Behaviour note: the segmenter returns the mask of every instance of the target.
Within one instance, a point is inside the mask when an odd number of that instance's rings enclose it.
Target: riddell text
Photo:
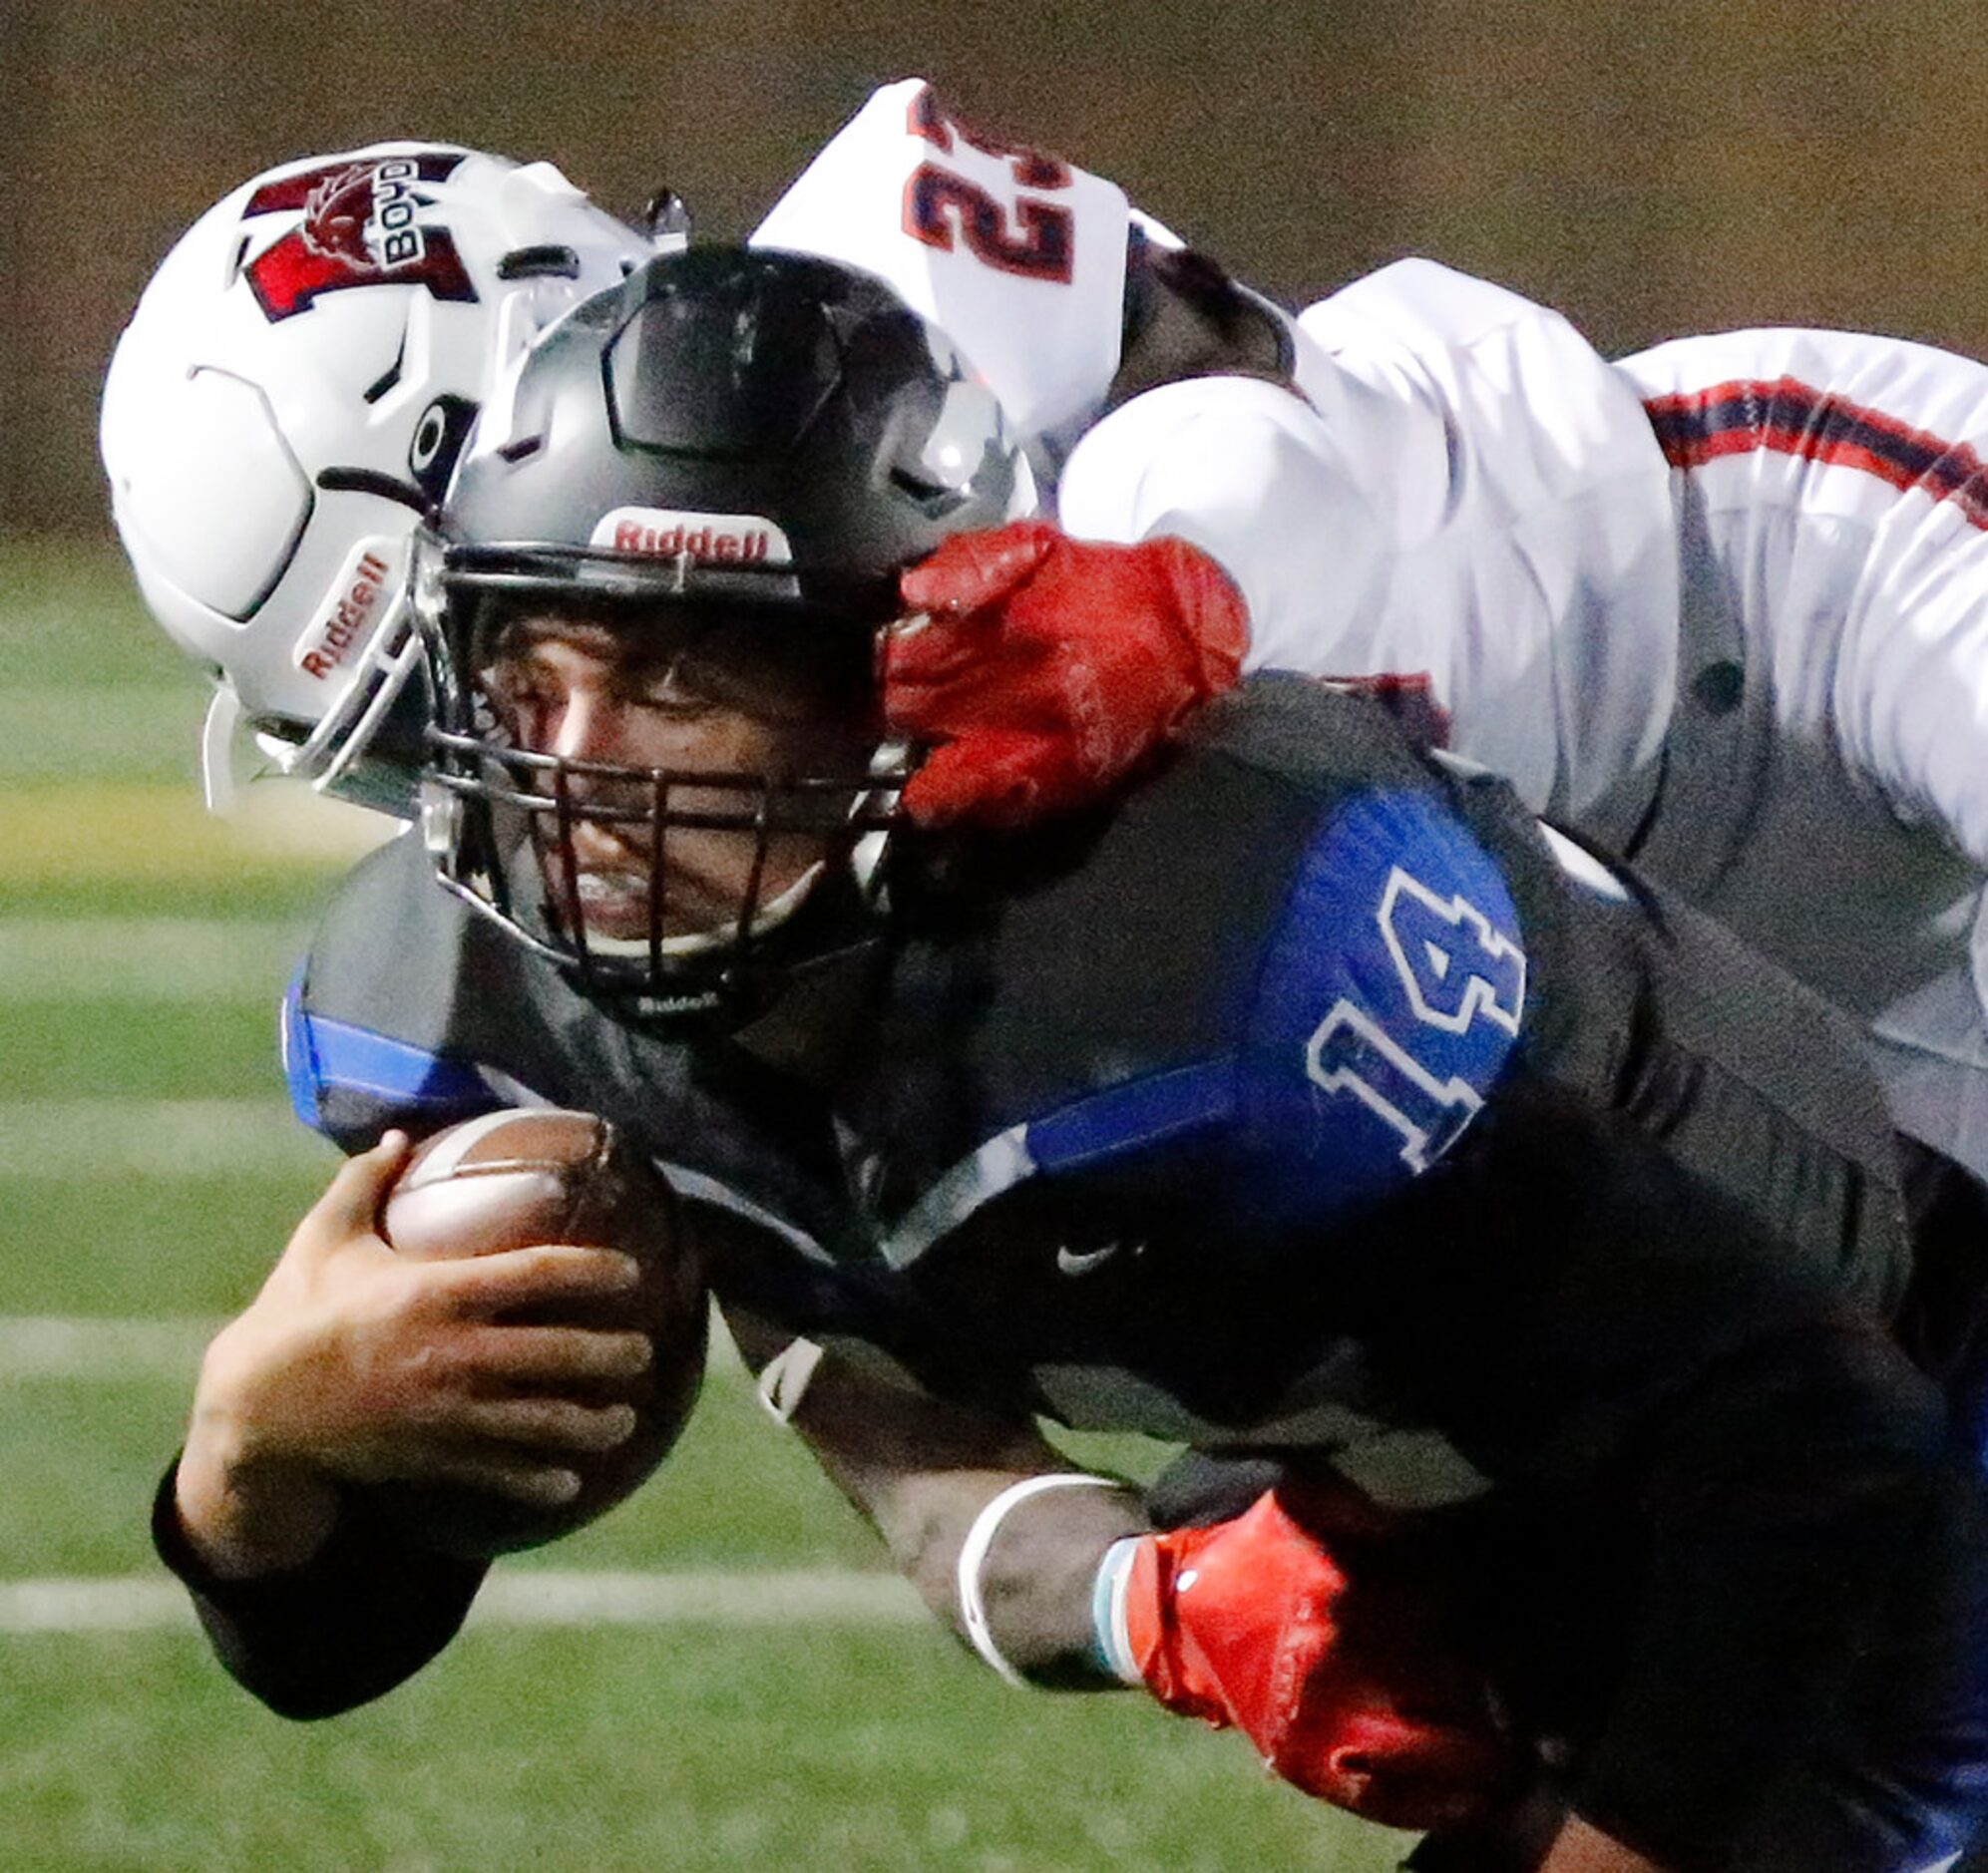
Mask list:
[[[770,544],[769,534],[762,529],[738,535],[706,528],[690,529],[678,526],[660,530],[627,520],[616,525],[613,542],[615,551],[671,559],[686,555],[695,560],[707,562],[758,562],[768,559]]]
[[[337,669],[369,620],[377,603],[387,575],[386,563],[368,553],[359,562],[355,582],[339,601],[318,634],[316,643],[299,658],[300,668],[315,677],[325,679]]]

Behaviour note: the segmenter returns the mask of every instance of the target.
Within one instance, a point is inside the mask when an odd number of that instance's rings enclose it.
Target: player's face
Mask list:
[[[649,936],[658,855],[650,810],[655,770],[693,776],[861,772],[864,735],[846,722],[825,719],[820,701],[802,682],[782,685],[777,668],[744,666],[654,633],[548,615],[521,617],[502,628],[481,679],[514,746],[529,752],[642,772],[630,775],[570,774],[572,878],[556,845],[552,815],[538,820],[539,866],[564,921],[584,928],[590,940],[640,941]],[[755,795],[691,781],[670,783],[660,859],[662,936],[670,939],[729,931],[749,903],[757,925],[770,917],[828,855],[832,840],[825,830],[762,834],[736,823],[751,818]],[[731,826],[683,826],[682,816],[728,816]],[[590,818],[589,811],[634,810],[629,818]]]

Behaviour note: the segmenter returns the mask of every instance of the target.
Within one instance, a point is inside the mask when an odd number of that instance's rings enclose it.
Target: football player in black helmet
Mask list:
[[[877,633],[898,612],[897,574],[955,533],[997,525],[1029,500],[1028,474],[992,394],[944,337],[871,277],[814,257],[713,247],[660,258],[576,311],[534,348],[458,471],[428,590],[440,706],[425,817],[445,883],[517,936],[599,986],[665,1008],[694,1008],[743,991],[754,966],[844,939],[883,888],[882,851],[905,779],[876,716]]]

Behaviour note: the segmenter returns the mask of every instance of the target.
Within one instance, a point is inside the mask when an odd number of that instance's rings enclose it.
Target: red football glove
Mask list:
[[[1127,1588],[1124,1634],[1148,1688],[1168,1708],[1247,1732],[1273,1771],[1310,1793],[1383,1825],[1414,1829],[1455,1826],[1512,1797],[1528,1777],[1520,1753],[1497,1732],[1481,1686],[1456,1657],[1430,1595],[1391,1567],[1385,1515],[1356,1490],[1306,1486],[1273,1490],[1233,1521],[1142,1538],[1135,1552]]]
[[[911,621],[891,634],[884,659],[884,712],[895,731],[937,745],[905,791],[904,805],[922,825],[963,821],[1009,829],[1094,801],[1175,730],[1190,710],[1236,682],[1249,635],[1246,605],[1226,573],[1208,555],[1176,538],[1159,539],[1128,547],[1073,541],[1044,521],[1020,521],[991,532],[955,536],[901,577],[902,598]]]

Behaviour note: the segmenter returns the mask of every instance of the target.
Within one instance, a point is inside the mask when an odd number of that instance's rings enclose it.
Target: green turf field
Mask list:
[[[153,1484],[175,1442],[204,1324],[242,1302],[327,1169],[330,1150],[288,1123],[272,1046],[274,1000],[332,868],[311,847],[351,847],[351,828],[255,814],[235,832],[200,814],[194,779],[199,684],[145,622],[108,558],[19,549],[0,555],[0,1863],[6,1869],[380,1869],[385,1873],[535,1869],[1321,1869],[1369,1873],[1393,1865],[1399,1840],[1338,1820],[1262,1775],[1245,1744],[1169,1717],[1136,1697],[1057,1698],[1011,1691],[963,1655],[884,1577],[869,1537],[722,1364],[678,1453],[634,1502],[580,1538],[498,1570],[496,1608],[417,1681],[368,1710],[313,1727],[284,1724],[231,1687],[163,1586],[143,1531]]]

